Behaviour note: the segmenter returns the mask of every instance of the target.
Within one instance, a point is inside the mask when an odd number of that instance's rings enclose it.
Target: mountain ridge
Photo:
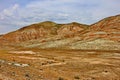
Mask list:
[[[113,16],[105,18],[91,25],[89,31],[88,36],[100,38],[104,38],[112,40],[117,41],[119,42],[120,40],[120,36],[119,38],[120,34],[120,15],[115,15],[117,16]]]
[[[78,49],[83,49],[80,47],[84,47],[86,45],[90,46],[91,48],[95,48],[91,45],[96,46],[100,41],[100,40],[103,41],[105,43],[101,43],[106,48],[105,46],[108,46],[108,49],[112,48],[109,46],[111,45],[107,45],[107,40],[109,43],[110,44],[118,45],[120,41],[120,15],[115,15],[117,16],[113,16],[105,18],[91,25],[82,24],[75,22],[73,22],[65,24],[58,24],[54,22],[48,21],[46,21],[34,24],[29,25],[12,32],[6,34],[1,36],[0,39],[1,44],[13,44],[19,46],[26,47],[30,47],[47,48],[68,48],[73,49],[71,48]],[[115,49],[119,49],[120,46],[116,47],[115,48]],[[85,43],[83,46],[80,42]],[[93,44],[89,44],[86,42],[90,42]],[[79,44],[74,44],[74,43],[78,43]],[[99,47],[97,48],[102,48],[100,47]],[[101,39],[99,40],[96,39]],[[112,40],[113,42],[110,41]],[[97,43],[95,44],[92,43]]]
[[[15,42],[19,42],[28,40],[37,39],[38,38],[47,36],[52,35],[62,34],[63,33],[64,34],[64,30],[63,29],[66,28],[67,29],[66,33],[67,33],[67,30],[69,32],[74,29],[75,30],[75,28],[73,28],[75,24],[75,27],[77,27],[77,30],[75,31],[73,32],[78,32],[76,31],[80,28],[85,28],[83,27],[87,25],[84,25],[80,24],[73,22],[75,23],[62,24],[58,24],[53,22],[47,21],[46,21],[44,22],[39,23],[26,26],[15,31],[8,33],[4,35],[3,34],[3,38],[6,38],[7,41],[7,38],[9,42],[9,39],[12,43],[12,41]],[[63,31],[61,34],[60,30],[57,30],[60,28],[61,28],[61,26]],[[70,36],[69,35],[69,34],[65,34],[66,35]],[[73,33],[72,33],[70,34],[75,34]],[[14,41],[13,39],[14,37]]]

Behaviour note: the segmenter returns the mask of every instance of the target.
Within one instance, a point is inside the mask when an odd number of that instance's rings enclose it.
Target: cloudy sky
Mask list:
[[[103,18],[110,16],[116,15],[120,14],[120,0],[0,0],[0,34],[3,34],[17,29],[26,25],[43,21],[53,21],[59,23],[65,23],[76,22],[74,21],[81,23],[87,24],[91,24],[100,20]]]

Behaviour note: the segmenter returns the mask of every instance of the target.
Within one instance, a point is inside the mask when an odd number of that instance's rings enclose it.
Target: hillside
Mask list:
[[[120,50],[120,43],[118,42],[116,42],[111,40],[105,39],[97,39],[93,40],[83,41],[79,41],[69,44],[71,45],[67,45],[68,48],[73,49],[77,49],[90,50]]]
[[[27,26],[24,27],[20,29],[13,32],[11,32],[2,36],[4,37],[1,39],[5,40],[4,39],[9,42],[21,42],[30,40],[35,39],[42,37],[44,37],[48,35],[50,35],[51,31],[51,29],[56,28],[53,26],[57,25],[55,23],[46,21],[47,22],[37,23],[39,24],[34,24]]]
[[[7,42],[15,42],[13,43],[18,42],[22,42],[36,39],[41,38],[49,37],[53,36],[58,35],[58,37],[68,37],[73,36],[77,33],[79,33],[79,32],[84,30],[84,26],[85,27],[88,25],[84,25],[76,23],[62,24],[58,24],[53,22],[47,21],[43,22],[40,23],[34,24],[27,26],[26,26],[20,29],[13,32],[11,32],[7,34],[3,35],[2,39],[1,37],[0,40],[0,41]]]
[[[83,36],[88,39],[91,38],[102,38],[111,40],[118,41],[119,43],[120,39],[120,15],[115,15],[117,16],[112,16],[104,19],[96,23],[91,25],[88,33]]]
[[[54,22],[48,21],[38,23],[26,26],[18,30],[8,33],[4,35],[0,36],[0,80],[80,80],[112,80],[110,79],[116,80],[120,80],[120,26],[120,16],[119,15],[106,18],[96,23],[91,25],[87,25],[74,22],[65,24],[58,24]]]
[[[114,16],[106,18],[96,23],[89,26],[89,25],[82,24],[74,22],[66,24],[58,24],[54,22],[48,21],[43,22],[30,25],[24,27],[18,30],[11,32],[0,37],[0,41],[2,45],[6,44],[9,45],[9,43],[11,43],[13,47],[14,46],[26,48],[44,48],[42,49],[50,48],[54,48],[71,49],[95,49],[116,50],[120,50],[119,42],[120,40],[120,15],[116,15],[118,16]]]

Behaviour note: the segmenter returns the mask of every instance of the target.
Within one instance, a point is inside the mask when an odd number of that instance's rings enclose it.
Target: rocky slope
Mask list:
[[[0,41],[5,42],[15,42],[13,43],[18,42],[22,42],[32,40],[40,38],[38,39],[40,39],[53,36],[57,35],[59,37],[57,38],[62,37],[68,37],[73,36],[77,33],[79,33],[79,32],[84,30],[84,27],[85,29],[87,25],[84,25],[76,23],[62,24],[57,24],[53,22],[47,21],[46,22],[42,22],[37,24],[33,24],[28,26],[26,26],[16,31],[8,33],[8,34],[3,35],[0,39]]]
[[[47,21],[45,22],[39,23],[37,24],[33,24],[22,28],[16,31],[3,35],[1,39],[3,39],[1,40],[8,42],[6,41],[11,42],[21,42],[30,40],[35,39],[42,37],[44,37],[48,35],[50,35],[51,31],[51,29],[52,29],[56,28],[54,26],[57,24],[52,22]]]
[[[4,44],[8,43],[17,43],[12,45],[16,46],[16,45],[18,46],[30,48],[36,47],[37,48],[59,48],[76,49],[104,49],[109,50],[111,49],[116,50],[120,50],[119,41],[120,43],[120,15],[116,15],[118,16],[114,16],[106,18],[96,23],[89,26],[89,25],[80,24],[75,22],[70,23],[66,24],[59,24],[52,22],[48,21],[39,23],[26,26],[16,31],[6,34],[1,37],[0,38],[0,42]]]
[[[78,34],[80,34],[80,32],[82,32],[86,30],[89,26],[87,25],[81,24],[74,22],[72,23],[66,24],[62,26],[61,27],[61,28],[57,30],[58,35],[61,36],[68,37],[72,37]]]
[[[92,24],[90,28],[88,33],[84,35],[87,39],[94,38],[103,38],[112,40],[116,41],[120,41],[120,15],[116,15],[118,16],[112,16],[104,19],[94,24]]]

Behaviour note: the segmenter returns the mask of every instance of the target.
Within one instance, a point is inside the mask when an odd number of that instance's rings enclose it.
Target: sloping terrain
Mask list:
[[[22,28],[13,32],[3,35],[0,38],[0,80],[120,80],[120,32],[120,15],[116,15],[118,16],[114,16],[106,18],[96,23],[89,26],[88,25],[80,24],[75,22],[66,24],[59,24],[52,22],[48,21],[30,25]]]
[[[57,24],[53,22],[47,21],[46,22],[42,22],[37,24],[33,24],[22,28],[16,31],[8,33],[8,34],[3,35],[0,39],[1,42],[15,42],[13,43],[18,42],[22,42],[36,39],[40,38],[39,39],[53,36],[58,35],[58,37],[66,37],[73,36],[77,33],[84,30],[84,26],[86,28],[87,25],[78,24],[78,23],[62,24]]]
[[[0,40],[1,44],[6,46],[9,45],[13,47],[15,46],[16,47],[33,48],[35,47],[38,48],[51,48],[74,49],[103,49],[110,50],[108,49],[115,50],[119,50],[120,48],[119,44],[120,38],[120,15],[116,15],[118,16],[112,16],[104,19],[96,23],[89,26],[90,25],[81,24],[74,22],[66,24],[59,24],[49,21],[42,22],[40,23],[34,24],[27,26],[24,27],[20,29],[13,32],[11,32],[0,37]]]
[[[16,31],[12,32],[9,33],[2,36],[4,38],[0,39],[3,40],[5,43],[5,41],[8,42],[15,42],[13,43],[17,42],[21,42],[30,40],[35,39],[42,37],[44,37],[48,35],[50,35],[51,31],[51,29],[52,29],[56,28],[54,26],[57,24],[52,22],[47,21],[45,22],[40,23],[36,24],[33,24],[22,28]]]
[[[94,24],[92,24],[90,28],[88,33],[83,36],[87,39],[94,38],[103,38],[116,41],[120,42],[120,15],[116,15],[116,16],[109,17],[102,20]]]
[[[92,50],[120,50],[120,43],[119,42],[111,41],[113,40],[101,39],[97,39],[93,40],[83,41],[78,41],[67,46],[68,47],[71,49],[79,49]]]

